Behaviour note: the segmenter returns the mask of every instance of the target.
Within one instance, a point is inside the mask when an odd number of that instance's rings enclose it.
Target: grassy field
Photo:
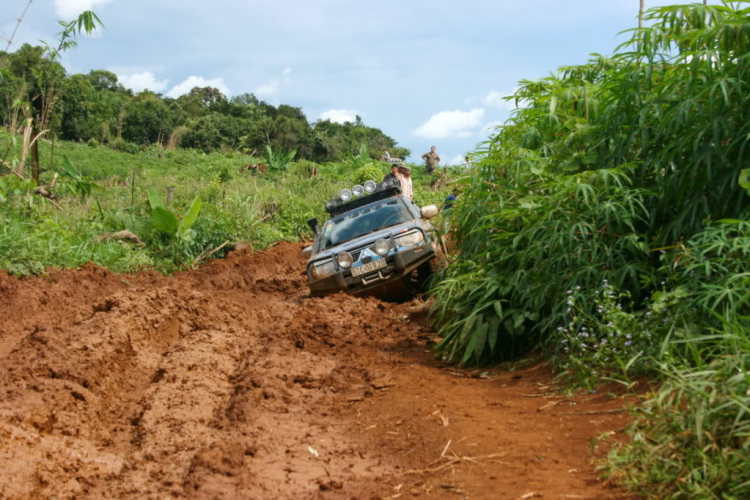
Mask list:
[[[356,181],[386,174],[387,165],[353,157],[340,163],[314,164],[310,162],[291,163],[265,175],[243,168],[266,160],[236,153],[204,153],[191,150],[166,150],[154,147],[132,154],[76,143],[56,142],[54,168],[49,168],[41,175],[41,184],[50,185],[56,172],[59,177],[53,191],[59,197],[54,203],[31,193],[34,186],[13,176],[0,177],[0,268],[17,275],[42,273],[46,267],[76,268],[90,261],[120,273],[154,270],[169,272],[197,264],[203,256],[225,243],[245,242],[258,250],[282,240],[293,241],[312,235],[305,222],[312,217],[325,218],[323,203]],[[171,187],[174,195],[165,208],[180,220],[185,217],[197,196],[203,204],[193,226],[179,234],[171,234],[159,227],[153,217],[147,191],[153,189],[165,203]],[[434,191],[429,185],[435,178],[423,174],[421,168],[415,168],[415,199],[419,204],[440,203],[446,196],[446,186]],[[102,235],[125,230],[135,233],[144,243],[137,244],[116,240],[99,240]],[[51,144],[45,143],[39,147],[42,167],[51,163]],[[20,157],[19,147],[12,147],[8,157]],[[222,257],[230,246],[228,245],[211,256]],[[75,172],[65,167],[66,157]],[[318,174],[311,177],[313,167]]]

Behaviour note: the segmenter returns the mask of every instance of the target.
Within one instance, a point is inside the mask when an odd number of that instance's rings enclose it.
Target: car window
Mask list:
[[[401,200],[396,198],[369,205],[327,221],[323,228],[323,248],[328,248],[377,230],[411,220],[413,216]]]

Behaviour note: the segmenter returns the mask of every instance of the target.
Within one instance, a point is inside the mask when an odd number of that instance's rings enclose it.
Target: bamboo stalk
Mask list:
[[[31,123],[34,118],[29,118],[26,122],[23,133],[23,139],[20,160],[17,169],[17,173],[20,177],[24,176],[25,165],[27,156],[28,156],[31,139],[32,129]]]

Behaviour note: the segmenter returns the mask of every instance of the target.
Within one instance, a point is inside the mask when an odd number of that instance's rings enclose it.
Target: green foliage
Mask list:
[[[352,186],[352,172],[346,163],[315,164],[311,162],[298,163],[284,172],[254,176],[239,174],[246,165],[260,163],[262,159],[236,153],[231,156],[217,152],[206,154],[193,150],[134,147],[133,153],[123,154],[107,147],[93,148],[81,143],[57,141],[55,145],[55,164],[53,169],[43,173],[41,181],[48,186],[55,171],[64,173],[53,191],[59,196],[55,204],[33,193],[36,183],[13,176],[0,176],[0,257],[0,268],[16,274],[42,273],[47,266],[78,267],[90,261],[121,273],[151,270],[170,272],[193,265],[200,256],[228,242],[245,241],[257,250],[281,241],[312,237],[306,221],[312,217],[325,218],[324,203],[343,188]],[[73,183],[80,176],[81,181],[97,183],[107,189],[97,190],[95,207],[82,203]],[[110,240],[96,242],[104,233],[128,230],[139,236],[146,245],[140,246]],[[416,175],[414,183],[416,192],[445,197],[445,193],[430,191],[428,179]],[[8,140],[10,159],[20,154],[20,142],[9,136],[0,136],[0,141]],[[202,201],[197,220],[189,226],[191,209],[197,193]],[[160,206],[175,218],[163,214],[157,229],[152,208]],[[42,142],[39,149],[41,158],[51,158],[51,143]],[[65,156],[74,168],[76,177],[66,174]],[[167,206],[164,200],[171,186],[175,195]],[[225,255],[227,247],[211,255],[219,259]],[[182,239],[177,236],[181,222],[183,226]]]
[[[63,155],[63,166],[65,174],[70,178],[71,182],[68,186],[71,193],[80,197],[82,202],[85,202],[88,197],[96,190],[102,190],[101,186],[92,181],[85,178],[78,169],[75,168],[66,155]]]
[[[380,164],[373,163],[362,166],[355,171],[353,179],[354,184],[364,185],[365,182],[369,180],[376,182],[376,183],[381,182],[385,174],[385,168]]]
[[[613,378],[621,381],[654,374],[658,371],[655,360],[663,357],[664,340],[668,338],[682,338],[679,325],[676,320],[680,315],[680,309],[687,294],[684,288],[660,291],[654,294],[653,300],[645,310],[633,312],[630,294],[626,292],[619,292],[606,281],[594,293],[595,314],[587,312],[592,309],[581,302],[590,298],[591,294],[582,293],[580,286],[568,291],[566,301],[568,322],[557,328],[553,336],[557,349],[558,365],[572,384],[593,390],[604,380]]]
[[[13,53],[0,53],[0,123],[15,130],[24,116],[21,111],[50,118],[48,136],[55,135],[64,139],[84,142],[95,139],[100,143],[134,154],[142,147],[159,144],[171,149],[179,146],[209,153],[217,151],[241,151],[252,154],[261,154],[268,145],[274,152],[298,150],[298,157],[318,162],[335,161],[357,152],[363,143],[374,153],[387,149],[398,155],[408,155],[410,151],[398,147],[396,141],[378,129],[366,126],[358,119],[356,123],[338,124],[327,121],[310,123],[300,108],[287,105],[273,106],[249,94],[227,98],[217,89],[210,87],[195,88],[175,100],[146,90],[135,95],[121,84],[114,73],[96,69],[85,75],[67,75],[59,61],[61,52],[76,47],[76,36],[101,28],[98,18],[92,12],[85,12],[75,21],[61,23],[63,27],[59,46],[54,47],[44,44],[40,47],[25,45]],[[28,106],[16,106],[12,103],[28,103]]]
[[[567,67],[541,81],[523,81],[512,99],[519,108],[495,136],[472,155],[477,161],[461,184],[462,194],[449,217],[457,253],[435,288],[434,318],[444,338],[437,351],[447,359],[474,364],[511,358],[534,346],[542,346],[572,383],[591,389],[605,379],[624,380],[645,374],[666,377],[666,385],[646,401],[631,430],[632,442],[620,445],[609,461],[612,478],[654,498],[740,499],[750,495],[748,366],[750,301],[750,236],[747,155],[750,70],[748,25],[750,12],[742,2],[659,7],[648,12],[645,25],[611,57],[595,56],[586,65]]]
[[[296,149],[289,152],[285,153],[279,148],[274,151],[268,144],[265,148],[265,158],[269,171],[276,172],[285,171],[293,160],[297,153]]]
[[[711,324],[715,329],[721,326],[716,320],[717,315],[732,323],[750,316],[750,223],[746,220],[723,220],[708,226],[693,236],[685,246],[680,246],[671,254],[664,254],[663,273],[670,273],[670,280],[690,291],[688,302],[692,309],[703,312],[702,324]]]
[[[711,363],[698,361],[697,366],[686,368],[663,364],[661,368],[666,382],[640,406],[633,409],[633,420],[629,428],[630,442],[616,444],[602,468],[611,479],[636,491],[646,498],[659,499],[679,499],[696,498],[722,500],[737,500],[750,497],[750,448],[747,443],[750,432],[750,340],[746,329],[727,323],[725,332],[720,334],[722,349],[707,351],[698,344],[693,346],[693,359],[712,359]]]
[[[160,232],[164,234],[184,241],[192,238],[194,234],[190,228],[196,223],[202,204],[200,197],[196,197],[182,220],[178,220],[175,214],[166,209],[154,187],[148,187],[147,192],[149,201],[152,211],[152,218],[153,226]]]
[[[740,176],[738,180],[740,187],[748,191],[749,196],[750,194],[750,169],[745,169],[740,172]]]
[[[369,156],[367,147],[364,143],[360,147],[357,155],[355,155],[350,152],[348,156],[347,162],[352,170],[358,170],[371,163],[371,159]]]
[[[17,201],[19,198],[24,199],[30,202],[30,198],[35,188],[37,187],[35,182],[31,179],[22,179],[13,175],[9,175],[7,176],[0,176],[0,204],[11,204]]]
[[[629,168],[584,172],[580,174],[539,177],[528,173],[522,183],[511,175],[501,175],[495,163],[485,162],[478,167],[477,176],[462,181],[468,188],[451,217],[463,230],[456,235],[461,254],[458,263],[447,270],[446,281],[435,288],[437,322],[446,334],[439,351],[454,350],[453,343],[459,341],[459,352],[469,352],[472,330],[463,331],[463,342],[458,334],[458,320],[448,320],[457,312],[461,318],[485,312],[488,320],[501,321],[500,328],[511,342],[496,352],[498,359],[512,358],[537,343],[545,332],[566,321],[565,292],[576,287],[593,290],[606,278],[619,287],[630,288],[637,297],[640,291],[640,279],[648,260],[648,247],[635,226],[648,218],[643,203],[645,192],[633,188]],[[496,303],[508,303],[515,312],[515,321],[507,322],[489,306]],[[484,350],[470,349],[477,355],[466,360],[480,362]],[[490,185],[483,181],[489,178],[495,181]]]
[[[650,27],[637,34],[612,59],[598,56],[587,65],[564,68],[558,74],[536,82],[524,81],[513,98],[521,106],[494,138],[475,154],[479,159],[471,178],[463,182],[465,192],[451,218],[460,230],[456,233],[460,264],[449,269],[446,277],[467,281],[462,293],[437,288],[437,310],[440,318],[469,307],[462,315],[467,318],[499,300],[542,319],[527,324],[528,345],[549,340],[556,326],[565,323],[564,291],[580,286],[588,295],[606,278],[614,286],[630,294],[637,308],[649,297],[657,283],[669,275],[655,251],[661,248],[673,249],[700,232],[705,220],[740,217],[749,198],[738,182],[747,137],[743,105],[749,95],[740,90],[750,79],[748,60],[734,57],[740,40],[725,40],[721,35],[746,23],[750,12],[727,6],[660,7],[649,12]],[[471,293],[473,275],[480,286],[484,275],[494,276],[500,286],[477,303]],[[457,325],[447,321],[440,326],[446,338],[444,352],[456,338]],[[582,301],[592,314],[594,296]],[[466,352],[470,339],[458,348]]]

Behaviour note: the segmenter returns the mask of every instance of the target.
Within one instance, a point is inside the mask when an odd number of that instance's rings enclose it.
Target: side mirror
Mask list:
[[[309,226],[316,235],[318,234],[318,225],[319,223],[317,218],[312,218],[307,221],[308,226]]]
[[[438,214],[438,209],[436,205],[428,205],[426,206],[421,208],[421,217],[428,220],[434,217]]]
[[[313,248],[312,246],[308,246],[303,249],[303,255],[304,255],[306,259],[308,259],[312,256]]]

